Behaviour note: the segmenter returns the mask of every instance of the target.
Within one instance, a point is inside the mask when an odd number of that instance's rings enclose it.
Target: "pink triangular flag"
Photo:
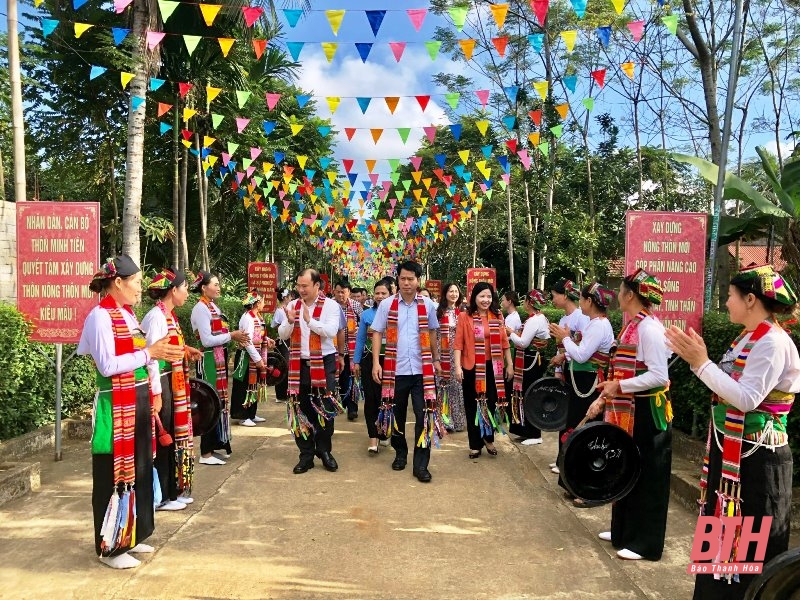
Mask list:
[[[414,156],[409,159],[411,163],[414,167],[416,171],[419,171],[420,165],[421,165],[422,157],[416,156]]]
[[[378,173],[369,173],[369,178],[374,187],[377,183],[379,175]]]
[[[223,166],[227,166],[229,161],[230,161],[231,155],[227,153],[224,152],[220,155],[222,156]]]
[[[639,20],[628,23],[627,27],[628,27],[632,35],[635,42],[637,42],[642,38],[645,21],[643,20]]]
[[[248,178],[251,178],[252,176],[255,171],[256,167],[252,166],[251,166],[246,169],[246,173]]]
[[[263,8],[259,7],[249,7],[242,7],[242,9],[247,27],[252,27],[255,22],[256,22],[263,12]]]
[[[423,22],[425,18],[428,11],[424,9],[410,9],[406,11],[416,31],[420,31]]]
[[[434,143],[436,134],[436,127],[434,126],[430,126],[426,127],[423,127],[425,133],[430,143]]]
[[[266,93],[266,97],[267,105],[269,110],[273,110],[277,104],[282,94],[276,93]]]
[[[531,160],[528,154],[526,149],[521,149],[517,154],[524,167],[526,171],[530,169]]]
[[[236,119],[238,133],[242,133],[245,128],[249,123],[250,119],[238,117]]]
[[[250,148],[251,160],[255,160],[261,153],[262,152],[261,148],[253,147]]]
[[[488,100],[490,92],[489,90],[476,90],[475,93],[484,108],[486,107]]]
[[[162,41],[166,34],[162,32],[158,32],[148,31],[146,35],[146,41],[148,49],[152,51],[152,50],[156,48],[161,41]]]
[[[504,173],[501,175],[501,179],[507,184],[509,183],[510,179],[510,174],[508,173]]]
[[[133,0],[114,0],[114,7],[116,14],[120,14],[131,4]]]
[[[406,47],[406,42],[390,42],[389,44],[393,54],[396,60],[396,63],[400,61],[404,51]]]

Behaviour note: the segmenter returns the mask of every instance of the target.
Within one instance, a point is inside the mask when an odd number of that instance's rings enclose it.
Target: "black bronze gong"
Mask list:
[[[751,583],[747,589],[745,600],[800,600],[800,548],[794,548],[782,553],[774,558],[764,566],[763,572],[755,579]]]
[[[192,418],[193,436],[200,436],[212,430],[217,424],[220,418],[222,411],[222,405],[216,390],[206,381],[194,378],[190,378],[190,402]]]
[[[285,358],[281,354],[277,352],[270,352],[266,362],[266,385],[276,386],[288,377],[288,364]]]
[[[531,384],[525,392],[523,406],[525,419],[531,424],[543,431],[560,431],[566,427],[569,398],[569,390],[558,377],[544,377]]]

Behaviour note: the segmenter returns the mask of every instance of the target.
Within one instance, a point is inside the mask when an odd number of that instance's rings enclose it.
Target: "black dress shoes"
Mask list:
[[[393,462],[391,466],[393,470],[397,471],[401,471],[405,469],[408,460],[398,457],[396,457]]]
[[[358,413],[356,412],[348,412],[347,417],[349,421],[355,421],[358,417]]]
[[[414,476],[421,482],[426,483],[432,481],[432,474],[424,467],[419,469],[414,472]]]
[[[333,472],[338,469],[338,465],[332,454],[328,452],[323,452],[319,456],[325,468],[329,471]]]
[[[314,464],[313,461],[309,462],[301,460],[293,469],[293,474],[301,474],[306,472],[310,469],[314,468]]]

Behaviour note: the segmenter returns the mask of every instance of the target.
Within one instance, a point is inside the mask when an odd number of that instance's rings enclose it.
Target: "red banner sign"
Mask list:
[[[332,289],[330,283],[330,279],[328,274],[323,273],[319,275],[322,281],[320,290],[323,294],[327,296],[331,294]]]
[[[250,290],[255,289],[265,298],[264,309],[265,312],[273,312],[277,306],[277,296],[276,291],[278,280],[278,269],[276,264],[264,262],[252,262],[248,264],[248,287]]]
[[[703,309],[707,215],[700,213],[629,211],[626,215],[626,240],[625,267],[626,275],[634,272],[637,268],[641,268],[660,279],[665,291],[661,306],[654,306],[654,311],[665,327],[675,325],[684,330],[691,327],[701,334]]]
[[[97,303],[97,296],[87,288],[99,265],[99,204],[88,202],[17,202],[17,308],[32,321],[34,328],[30,337],[32,341],[51,343],[78,343],[83,323],[87,314]]]
[[[471,292],[474,285],[480,282],[487,282],[491,284],[495,290],[497,290],[496,275],[496,269],[492,268],[469,268],[467,271],[467,281],[466,302],[468,303],[471,296]]]
[[[434,301],[439,302],[441,296],[442,288],[442,280],[426,280],[424,287],[431,293],[431,297]]]

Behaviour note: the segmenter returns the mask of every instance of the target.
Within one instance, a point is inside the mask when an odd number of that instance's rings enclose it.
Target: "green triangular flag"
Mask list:
[[[401,190],[395,192],[396,199],[401,202],[404,196],[404,192]]]
[[[550,132],[558,139],[563,135],[563,123],[558,125],[550,128]]]
[[[396,158],[389,158],[388,161],[389,164],[391,169],[391,172],[396,172],[399,167],[400,161],[400,159]]]
[[[411,184],[411,180],[410,180],[406,179],[408,180],[403,180],[402,183],[403,186],[406,191],[410,191],[409,190]]]
[[[248,100],[251,95],[251,91],[236,90],[236,94],[239,108],[242,108]]]
[[[487,199],[491,200],[492,194],[493,194],[493,190],[492,189],[488,189],[485,193],[485,195]]]
[[[503,190],[505,191],[507,187],[507,185],[505,181],[501,179],[497,181]]]
[[[294,194],[298,186],[298,183],[294,181],[289,184],[289,190],[291,194]]]
[[[254,176],[253,179],[258,187],[261,187],[263,183],[263,177],[259,176]]]
[[[583,100],[582,101],[583,104],[588,111],[589,111],[593,110],[594,104],[594,99],[590,97]]]
[[[191,56],[196,48],[199,42],[202,38],[202,36],[190,35],[183,35],[184,42],[187,49],[189,55]]]
[[[449,14],[457,28],[458,31],[462,31],[468,11],[468,7],[462,6],[457,6],[449,9]]]
[[[549,156],[549,143],[547,142],[543,142],[538,145],[538,147],[542,154],[546,156]]]
[[[457,92],[453,93],[449,93],[445,94],[445,98],[447,102],[453,110],[456,110],[457,108],[460,97],[460,93]]]
[[[236,151],[239,147],[239,144],[228,142],[227,144],[228,154],[232,156]]]
[[[180,3],[172,0],[159,0],[158,3],[160,14],[161,12],[162,21],[165,23]]]
[[[426,41],[425,44],[427,50],[432,61],[435,61],[438,55],[442,42],[440,41]]]
[[[405,143],[406,145],[411,130],[410,128],[397,128],[398,133],[404,145]]]
[[[671,34],[676,35],[678,21],[678,17],[677,13],[672,15],[666,15],[662,17],[662,22],[667,28]]]
[[[396,186],[400,176],[399,172],[395,171],[391,173],[390,174],[389,178],[395,186]]]
[[[243,158],[242,159],[242,164],[244,169],[245,169],[249,168],[253,161],[250,159],[245,157]]]
[[[212,113],[212,125],[215,130],[220,124],[224,118],[224,115],[223,115]]]

